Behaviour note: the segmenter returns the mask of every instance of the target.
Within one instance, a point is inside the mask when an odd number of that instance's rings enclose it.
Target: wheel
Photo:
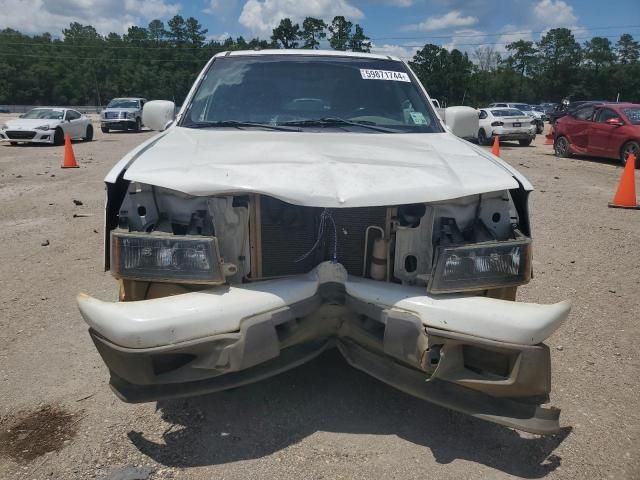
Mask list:
[[[486,145],[487,143],[487,138],[484,129],[480,129],[478,133],[478,140],[477,140],[479,145]]]
[[[554,149],[556,156],[560,157],[565,158],[569,157],[571,155],[569,146],[569,142],[567,138],[562,136],[556,138],[554,145]]]
[[[640,153],[640,144],[635,141],[628,142],[622,147],[620,159],[622,164],[626,166],[627,159],[629,154],[633,153],[636,157],[636,168],[638,168],[640,161],[639,157]]]
[[[59,146],[64,144],[65,140],[65,136],[63,130],[60,128],[56,128],[53,141],[55,145]]]
[[[102,133],[106,133],[105,134],[109,133],[109,128],[107,127],[101,127],[101,129]]]
[[[19,145],[18,144],[18,142],[14,142],[12,141],[11,140],[10,145],[15,146]]]
[[[83,139],[83,141],[84,141],[88,142],[93,140],[93,129],[92,125],[88,125],[86,131],[86,133]]]
[[[542,134],[544,130],[544,123],[541,123],[536,125],[536,133],[538,134]]]
[[[141,120],[140,118],[136,118],[135,128],[135,132],[140,132],[141,130]]]
[[[532,142],[532,138],[524,140],[519,140],[519,145],[524,147],[529,146]]]

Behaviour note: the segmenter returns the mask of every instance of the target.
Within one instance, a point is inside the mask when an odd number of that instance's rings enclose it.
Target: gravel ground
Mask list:
[[[570,298],[575,305],[568,321],[551,339],[553,369],[552,405],[562,408],[561,433],[547,438],[523,434],[434,406],[394,390],[349,367],[335,352],[328,352],[311,363],[270,380],[231,391],[186,400],[133,405],[120,403],[107,387],[108,373],[92,344],[74,302],[79,290],[104,299],[116,299],[116,282],[101,270],[104,174],[124,154],[152,133],[101,133],[97,128],[95,142],[74,144],[80,169],[60,169],[62,147],[0,145],[0,279],[0,477],[8,479],[164,478],[203,479],[438,478],[442,479],[529,478],[640,478],[640,414],[639,359],[640,211],[607,209],[622,170],[610,161],[555,158],[542,137],[530,148],[502,145],[502,156],[531,179],[537,190],[532,195],[535,279],[519,291],[519,300],[548,303]]]

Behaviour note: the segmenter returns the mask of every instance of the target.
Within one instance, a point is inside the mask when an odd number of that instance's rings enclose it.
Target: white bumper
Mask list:
[[[13,130],[8,129],[0,131],[0,142],[18,142],[41,143],[53,143],[54,141],[55,130],[19,130],[19,135],[16,135]],[[23,138],[23,136],[27,136],[29,138]]]
[[[83,294],[77,296],[81,314],[91,328],[113,344],[126,348],[140,349],[171,345],[238,331],[244,319],[283,308],[309,299],[318,293],[320,286],[327,283],[343,285],[346,296],[365,303],[393,310],[409,312],[419,317],[425,326],[511,344],[534,345],[543,342],[564,322],[570,312],[570,303],[566,301],[549,305],[523,303],[466,295],[428,295],[424,288],[403,286],[348,276],[342,265],[327,262],[320,265],[308,274],[283,279],[269,280],[233,287],[215,287],[207,290],[150,300],[127,302],[104,302]]]

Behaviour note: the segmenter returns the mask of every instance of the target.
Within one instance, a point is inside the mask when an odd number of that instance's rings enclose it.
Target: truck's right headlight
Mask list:
[[[218,248],[217,239],[213,237],[179,236],[168,234],[128,233],[111,232],[111,270],[116,277],[122,278],[163,282],[184,283],[200,283],[209,284],[224,283],[225,279],[223,267]]]
[[[428,291],[432,293],[445,293],[496,288],[526,284],[531,279],[531,239],[523,237],[513,240],[481,243],[457,246],[439,246],[436,255],[436,265],[428,286]]]

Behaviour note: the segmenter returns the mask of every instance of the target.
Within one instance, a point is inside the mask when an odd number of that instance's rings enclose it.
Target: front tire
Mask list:
[[[93,140],[93,129],[92,125],[88,125],[86,131],[85,136],[82,141],[89,142]]]
[[[109,128],[107,127],[101,127],[102,134],[103,133],[108,134],[109,132]]]
[[[135,132],[140,132],[141,130],[141,120],[140,118],[136,118],[135,127]]]
[[[65,136],[63,130],[60,128],[56,128],[53,141],[54,145],[59,146],[63,145],[65,141]]]
[[[532,139],[527,139],[525,140],[519,140],[519,145],[523,147],[528,147],[532,143]]]
[[[569,143],[568,139],[564,136],[560,136],[555,139],[554,146],[555,155],[562,158],[567,158],[571,155],[570,150]]]
[[[640,144],[635,141],[630,141],[623,146],[621,150],[620,160],[623,166],[626,165],[627,161],[628,155],[632,153],[635,154],[636,160],[636,169],[640,163],[640,159],[638,158],[640,154]]]
[[[11,146],[17,146],[18,144],[18,142],[14,142],[12,141],[10,142],[9,142]]]

